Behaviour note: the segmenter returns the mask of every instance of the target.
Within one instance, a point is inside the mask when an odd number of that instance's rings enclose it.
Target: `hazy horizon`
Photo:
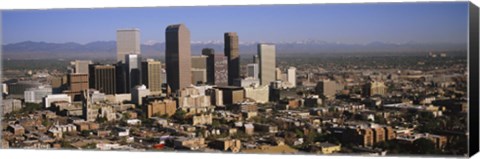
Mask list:
[[[190,29],[192,42],[200,42],[223,43],[223,32],[237,32],[241,43],[263,42],[282,43],[290,42],[313,41],[330,43],[363,45],[374,43],[403,44],[414,43],[424,44],[439,43],[447,43],[462,44],[467,42],[468,2],[423,2],[421,3],[381,3],[359,4],[323,4],[301,5],[272,5],[173,7],[138,8],[82,9],[23,10],[2,11],[3,27],[3,45],[29,41],[52,43],[67,43],[72,42],[82,44],[100,41],[115,41],[116,30],[123,28],[139,28],[141,32],[141,44],[148,44],[160,43],[165,41],[164,30],[169,24],[184,23]]]

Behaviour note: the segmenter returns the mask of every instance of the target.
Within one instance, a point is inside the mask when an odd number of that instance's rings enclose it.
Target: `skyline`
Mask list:
[[[219,42],[223,40],[222,33],[227,32],[237,32],[241,43],[254,41],[278,43],[283,42],[311,40],[350,44],[365,44],[374,42],[401,43],[415,42],[420,43],[467,43],[467,2],[431,2],[429,3],[387,3],[365,4],[326,4],[304,5],[272,5],[250,6],[218,6],[184,7],[130,8],[90,9],[72,9],[3,11],[3,44],[9,44],[27,41],[39,41],[53,43],[62,43],[73,42],[83,44],[96,41],[115,41],[116,30],[124,28],[140,28],[141,43],[146,44],[164,41],[165,34],[161,31],[169,24],[182,23],[190,27],[192,41],[210,41]]]

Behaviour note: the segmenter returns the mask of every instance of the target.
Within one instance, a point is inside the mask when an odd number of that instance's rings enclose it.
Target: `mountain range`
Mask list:
[[[453,51],[462,52],[466,51],[467,47],[467,43],[422,43],[410,42],[398,44],[382,42],[373,42],[365,44],[354,44],[336,43],[314,40],[306,40],[302,41],[284,42],[275,43],[276,47],[276,51],[278,55],[300,54],[320,54],[325,53],[329,54],[338,53],[357,53],[361,52],[376,53],[398,53],[419,52],[424,53],[432,51],[435,52],[449,52]],[[116,41],[97,41],[85,44],[81,44],[72,42],[64,43],[54,43],[26,41],[17,43],[3,44],[2,56],[6,59],[97,59],[114,59],[116,56]],[[141,45],[142,56],[155,58],[164,57],[165,46],[165,42],[151,42]],[[192,55],[199,55],[202,49],[207,47],[215,49],[216,53],[223,53],[224,44],[220,41],[197,41],[191,43]],[[240,42],[239,47],[241,55],[254,55],[257,51],[257,42]]]

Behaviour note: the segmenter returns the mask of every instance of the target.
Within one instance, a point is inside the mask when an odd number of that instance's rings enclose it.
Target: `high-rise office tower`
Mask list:
[[[289,67],[287,71],[287,80],[291,85],[292,87],[296,87],[296,68],[294,67]]]
[[[176,92],[181,89],[190,86],[192,81],[191,76],[191,54],[190,33],[187,27],[183,24],[174,24],[176,25],[171,25],[166,28],[166,49],[165,54],[166,58],[166,62],[167,82],[170,86],[173,91]]]
[[[198,56],[192,56],[191,63],[192,61],[192,83],[195,84],[202,83],[206,83],[207,81],[207,58],[209,57],[202,55]]]
[[[282,77],[282,73],[283,74],[281,69],[277,67],[275,70],[275,74],[276,80],[283,81]]]
[[[207,56],[206,65],[207,80],[207,84],[214,84],[215,78],[215,54],[214,49],[210,48],[206,48],[202,49],[202,55]]]
[[[258,64],[254,63],[250,63],[252,64],[247,64],[247,77],[251,77],[255,79],[258,79],[259,77],[259,68]]]
[[[127,93],[127,77],[126,64],[125,64],[121,62],[117,62],[115,65],[115,69],[116,73],[115,75],[116,83],[116,93],[119,94]]]
[[[207,79],[207,74],[206,69],[204,69],[192,68],[192,83],[196,85],[197,84],[202,84],[206,83]]]
[[[236,79],[240,77],[240,67],[239,46],[239,41],[238,36],[236,32],[228,32],[224,34],[224,45],[225,43],[224,50],[225,56],[227,56],[228,62],[228,83],[229,85],[233,85],[234,78],[235,79]]]
[[[132,103],[138,105],[136,106],[141,106],[142,104],[143,98],[151,94],[151,91],[144,85],[139,85],[132,88],[131,93],[131,101]]]
[[[276,58],[275,45],[271,44],[258,44],[258,50],[259,64],[260,84],[263,85],[269,85],[270,83],[271,82],[276,80]]]
[[[127,82],[127,92],[131,92],[129,91],[136,86],[141,84],[142,83],[141,74],[141,56],[137,54],[126,54],[125,57],[126,62],[125,65],[127,69],[126,68]]]
[[[191,66],[193,68],[202,69],[206,69],[207,67],[207,56],[201,55],[199,56],[192,56],[191,59],[191,63],[192,61]]]
[[[387,91],[387,86],[383,83],[385,82],[374,81],[370,81],[365,84],[362,89],[363,89],[362,92],[365,97],[368,97],[376,95],[384,96],[385,95]]]
[[[133,29],[123,29],[117,30],[117,62],[120,62],[125,63],[125,55],[128,54],[140,54],[141,51],[140,46],[140,30],[135,28],[131,28]]]
[[[221,54],[214,54],[214,74],[215,78],[214,80],[214,84],[218,86],[227,86],[228,84],[228,61],[227,57]]]
[[[321,95],[325,97],[330,98],[330,99],[335,97],[335,95],[338,91],[342,89],[342,86],[336,82],[331,80],[323,80],[318,82],[315,88],[318,95]]]
[[[165,68],[162,68],[161,71],[162,84],[166,84],[167,80],[167,76]]]
[[[72,62],[72,65],[74,65],[74,73],[81,74],[88,74],[88,65],[92,64],[92,61],[88,60],[76,60]]]
[[[152,59],[147,59],[147,61],[142,62],[142,83],[153,93],[161,93],[161,84],[163,83],[161,75],[162,72],[161,63],[160,61],[156,61]]]
[[[253,55],[253,63],[258,64],[259,60],[258,57],[258,55]]]
[[[85,91],[89,89],[89,83],[88,74],[84,73],[70,73],[69,75],[68,73],[67,80],[68,90],[65,90],[64,93],[69,95],[72,99],[72,101],[76,101],[81,100],[82,91]],[[87,65],[87,69],[88,71],[88,67]]]
[[[89,84],[90,88],[93,88],[102,92],[106,94],[115,94],[116,92],[116,76],[115,66],[110,65],[106,65],[92,64],[93,65],[89,65]]]

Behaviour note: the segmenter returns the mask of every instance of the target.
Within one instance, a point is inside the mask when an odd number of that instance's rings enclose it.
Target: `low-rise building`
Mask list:
[[[317,95],[312,95],[307,97],[306,97],[304,102],[304,106],[309,107],[317,107],[322,105],[322,99]]]
[[[53,102],[60,101],[64,101],[70,103],[71,103],[71,99],[72,100],[70,96],[66,94],[54,94],[50,95],[47,95],[47,96],[43,98],[44,107],[47,108],[49,108]]]
[[[7,128],[8,132],[9,131],[13,134],[17,136],[19,136],[25,134],[25,128],[22,126],[18,124],[14,124],[16,125],[9,125]]]
[[[142,121],[141,123],[141,120],[137,119],[129,119],[126,121],[128,125],[141,125]]]
[[[278,127],[273,125],[265,124],[259,124],[255,123],[254,126],[256,132],[269,133],[277,133],[278,131]]]
[[[8,149],[9,147],[9,142],[6,140],[2,140],[1,148],[4,149]]]
[[[229,105],[243,102],[245,97],[243,88],[242,87],[228,86],[225,86],[221,87],[217,87],[217,89],[219,89],[222,91],[223,95],[223,102],[225,105]]]
[[[132,99],[132,97],[130,93],[122,93],[124,94],[119,94],[107,95],[105,96],[107,101],[109,101],[115,103],[123,103],[125,101],[131,101]]]
[[[223,151],[230,151],[235,153],[240,151],[242,144],[241,146],[241,141],[236,139],[218,139],[208,143],[209,147]]]
[[[182,149],[197,150],[201,148],[206,147],[205,143],[205,139],[204,138],[200,138],[188,137],[190,138],[184,137],[179,137],[175,139],[174,140],[173,144],[174,148],[178,149]]]
[[[211,114],[207,114],[207,115],[202,114],[200,115],[194,115],[192,118],[192,125],[205,125],[203,124],[211,125],[213,120],[212,121],[212,116]]]
[[[253,135],[254,131],[254,125],[250,123],[246,124],[244,124],[244,132],[249,135]]]
[[[211,100],[211,105],[218,106],[224,106],[223,99],[223,92],[219,89],[212,89],[214,88],[206,90],[205,94],[211,97],[210,102]]]
[[[52,90],[51,86],[43,86],[42,84],[42,86],[31,88],[26,89],[25,93],[24,91],[25,102],[28,103],[41,103],[43,98],[47,96],[52,94]]]
[[[99,129],[99,125],[98,123],[90,122],[77,122],[79,123],[74,123],[75,127],[76,126],[78,131],[84,131],[95,130]]]
[[[21,110],[22,108],[22,104],[21,100],[15,99],[3,99],[2,102],[3,115],[17,111]]]
[[[269,101],[269,92],[270,92],[268,84],[263,86],[256,87],[248,86],[249,87],[244,87],[245,93],[245,98],[248,98],[253,100],[258,103],[265,103]]]
[[[316,148],[318,148],[318,153],[325,154],[331,154],[337,152],[339,152],[341,150],[341,146],[340,144],[336,144],[325,142],[321,142],[323,143],[315,143],[314,146]]]

